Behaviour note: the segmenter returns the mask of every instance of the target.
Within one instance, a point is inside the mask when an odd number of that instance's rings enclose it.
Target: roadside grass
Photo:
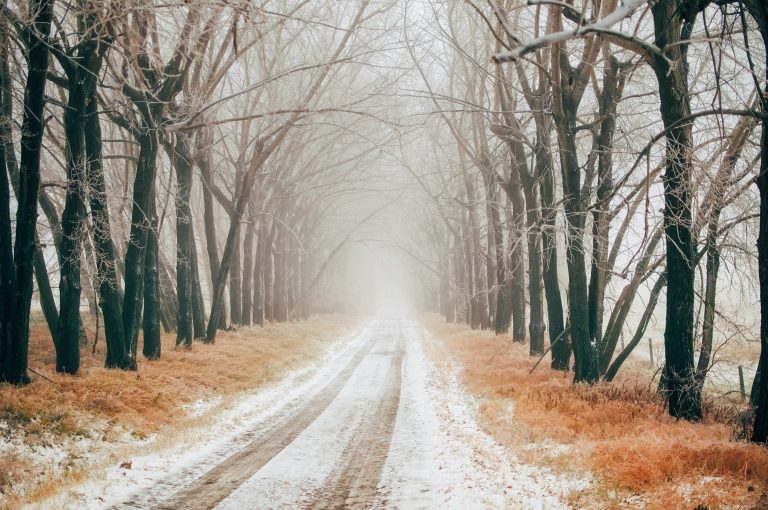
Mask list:
[[[330,345],[339,340],[359,322],[358,318],[340,315],[319,315],[302,322],[268,325],[218,333],[216,344],[211,345],[195,342],[190,350],[176,347],[174,334],[162,335],[162,359],[146,361],[140,355],[138,372],[103,369],[104,349],[103,339],[93,355],[90,346],[81,350],[81,371],[75,376],[55,374],[55,352],[46,326],[32,327],[29,366],[51,381],[31,372],[32,384],[19,388],[0,384],[0,483],[0,509],[16,508],[23,503],[45,499],[64,486],[82,481],[91,463],[98,463],[91,450],[107,450],[155,435],[155,443],[169,444],[185,430],[215,419],[218,406],[208,409],[201,415],[194,415],[194,403],[204,400],[225,406],[243,392],[256,390],[321,357]]]
[[[524,461],[548,466],[558,471],[578,473],[588,471],[594,475],[595,483],[569,499],[574,508],[716,509],[721,508],[763,508],[768,488],[768,449],[733,438],[743,434],[740,416],[744,406],[721,401],[707,400],[705,422],[697,424],[672,420],[646,373],[623,369],[613,384],[572,385],[572,375],[548,369],[549,355],[529,374],[537,359],[529,356],[527,345],[513,343],[507,336],[496,337],[490,332],[474,331],[463,325],[446,324],[438,315],[426,315],[421,320],[433,336],[428,343],[433,358],[444,363],[458,362],[462,368],[461,376],[468,389],[480,399],[479,411],[480,421],[488,433]]]

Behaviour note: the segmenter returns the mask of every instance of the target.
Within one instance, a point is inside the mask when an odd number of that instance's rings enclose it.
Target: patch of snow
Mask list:
[[[323,387],[323,382],[332,379],[354,355],[364,342],[368,328],[363,329],[330,346],[322,358],[306,367],[290,372],[279,382],[238,399],[234,402],[217,407],[214,399],[199,401],[189,407],[193,417],[215,412],[214,420],[204,428],[183,433],[173,445],[159,444],[159,438],[151,437],[140,441],[134,440],[132,451],[123,448],[111,448],[111,466],[80,484],[40,503],[25,506],[26,509],[49,509],[72,508],[84,509],[123,508],[146,508],[156,504],[189,486],[197,479],[234,452],[252,441],[251,432],[260,430],[273,420],[284,414],[290,414]],[[119,467],[123,461],[131,461],[131,469]],[[105,448],[100,447],[102,457]],[[97,469],[100,464],[94,458]]]
[[[382,494],[377,506],[399,508],[511,508],[544,509],[567,508],[564,499],[570,491],[585,487],[586,481],[566,478],[548,469],[521,463],[509,456],[503,447],[482,431],[475,419],[479,402],[468,394],[458,380],[456,368],[445,374],[430,363],[421,348],[419,336],[429,334],[418,331],[412,323],[404,331],[407,347],[403,370],[403,382],[399,413],[381,483]]]
[[[293,442],[274,457],[247,481],[216,506],[216,510],[238,510],[246,508],[294,508],[311,503],[313,495],[322,489],[326,481],[339,464],[343,453],[358,428],[364,425],[375,409],[391,363],[391,356],[377,355],[377,351],[388,346],[387,335],[377,331],[377,341],[372,352],[365,356],[331,404]]]

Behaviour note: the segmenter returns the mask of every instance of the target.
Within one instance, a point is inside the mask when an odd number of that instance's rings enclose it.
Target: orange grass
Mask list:
[[[728,409],[708,405],[708,418],[701,424],[675,421],[668,416],[663,403],[647,380],[639,374],[624,373],[612,384],[572,385],[572,375],[548,369],[549,356],[529,375],[536,360],[528,355],[528,346],[511,342],[508,338],[471,330],[464,326],[446,324],[438,316],[426,316],[423,321],[433,337],[428,349],[433,358],[459,361],[462,367],[461,376],[470,391],[480,398],[480,419],[487,432],[526,461],[546,464],[558,470],[577,472],[588,470],[597,476],[597,483],[582,493],[572,495],[571,502],[576,508],[625,508],[638,506],[651,509],[684,508],[758,508],[760,496],[768,489],[768,449],[747,443],[732,441],[734,427],[727,422]],[[555,445],[568,445],[558,450]]]
[[[336,315],[320,315],[299,323],[291,323],[219,333],[215,344],[211,345],[195,342],[191,350],[175,349],[175,335],[162,335],[162,359],[149,362],[140,357],[138,372],[103,369],[104,355],[103,336],[95,355],[89,347],[82,349],[81,371],[74,377],[55,374],[55,355],[49,333],[44,326],[32,327],[29,366],[54,382],[50,382],[31,372],[32,384],[19,388],[0,384],[0,439],[12,437],[29,445],[51,445],[67,439],[80,436],[113,441],[124,431],[141,438],[151,433],[173,428],[184,421],[187,415],[184,405],[206,397],[229,396],[258,388],[319,357],[331,343],[341,338],[358,320],[351,317]],[[0,508],[13,506],[21,501],[13,486],[15,482],[24,482],[26,495],[51,493],[56,483],[49,480],[44,466],[27,466],[24,459],[9,459],[0,454]],[[68,473],[76,472],[79,466],[72,466]]]

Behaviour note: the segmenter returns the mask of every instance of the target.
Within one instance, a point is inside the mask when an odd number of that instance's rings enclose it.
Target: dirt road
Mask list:
[[[287,508],[431,508],[437,506],[452,508],[562,508],[560,481],[550,474],[514,462],[476,426],[472,401],[453,379],[439,374],[427,361],[421,349],[420,331],[413,322],[402,320],[379,320],[370,324],[298,395],[288,397],[275,396],[273,409],[246,431],[205,453],[203,461],[178,468],[111,508],[202,509]]]

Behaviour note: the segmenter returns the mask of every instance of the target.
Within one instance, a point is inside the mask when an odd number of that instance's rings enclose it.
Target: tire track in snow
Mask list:
[[[362,360],[370,351],[375,343],[371,336],[333,381],[317,394],[296,414],[276,424],[270,431],[253,441],[250,445],[229,457],[209,471],[188,488],[170,499],[155,507],[159,510],[184,509],[211,509],[219,503],[293,441],[333,402]]]
[[[395,343],[394,350],[389,352],[391,359],[385,382],[380,393],[378,406],[368,419],[356,432],[343,453],[340,465],[331,475],[323,490],[309,506],[314,509],[349,508],[368,508],[376,498],[383,468],[387,457],[400,403],[404,350],[401,325],[398,323],[398,337]]]

